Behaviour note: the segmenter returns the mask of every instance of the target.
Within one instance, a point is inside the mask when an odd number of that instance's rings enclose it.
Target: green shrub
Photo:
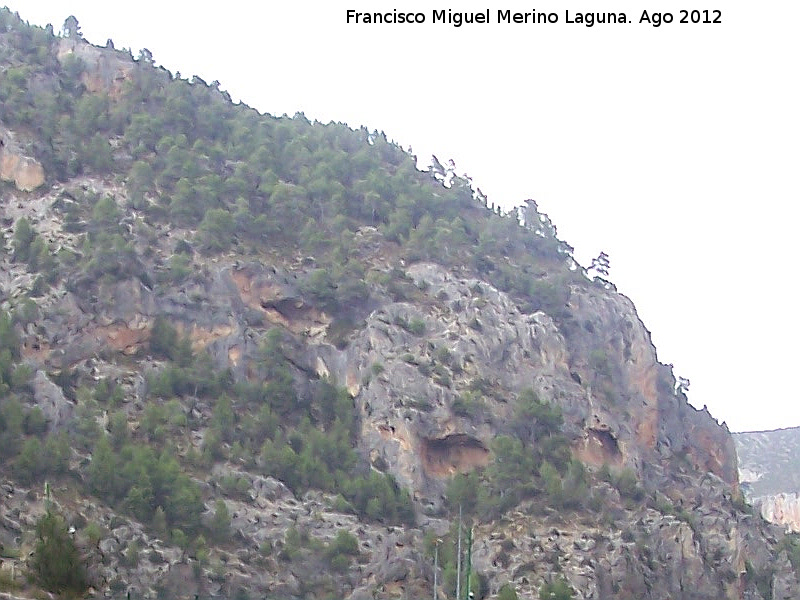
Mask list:
[[[417,336],[422,336],[426,330],[426,326],[424,321],[420,318],[415,317],[409,322],[407,327],[408,331]]]
[[[474,471],[470,473],[461,473],[457,474],[450,479],[447,485],[446,494],[447,503],[454,515],[458,511],[458,507],[461,506],[463,512],[468,515],[473,513],[477,510],[478,496],[477,492],[481,487],[482,483],[478,474]]]
[[[274,548],[271,540],[264,540],[259,547],[259,553],[264,557],[270,556],[272,553]]]
[[[139,564],[140,557],[141,551],[137,542],[134,540],[130,542],[130,543],[126,549],[123,562],[127,567],[132,568],[136,568]]]
[[[407,491],[401,489],[391,475],[372,472],[365,476],[352,478],[344,482],[344,495],[351,503],[359,516],[375,521],[386,523],[396,523],[413,524],[415,520],[413,505],[410,496]]]
[[[745,581],[754,584],[761,596],[766,600],[772,600],[773,596],[772,581],[774,573],[774,567],[768,566],[762,570],[757,570],[749,560],[745,560]]]
[[[341,555],[336,555],[329,558],[329,562],[331,570],[337,573],[346,573],[350,566],[352,558],[348,556],[339,554]]]
[[[327,269],[314,269],[301,285],[301,290],[304,294],[309,296],[315,303],[323,308],[330,309],[335,309],[338,305],[337,290],[330,273]]]
[[[35,406],[25,415],[24,428],[26,434],[33,435],[39,435],[43,433],[47,430],[47,421],[45,416],[40,407]]]
[[[796,533],[787,533],[780,541],[778,545],[778,552],[784,550],[786,551],[790,562],[796,574],[800,573],[800,535]]]
[[[29,485],[38,479],[44,474],[46,467],[43,461],[42,445],[38,438],[28,438],[24,443],[14,465],[14,472],[17,478],[24,484]]]
[[[208,252],[217,252],[226,251],[230,246],[236,232],[233,216],[228,210],[215,208],[207,211],[198,229],[198,236],[201,247]]]
[[[28,262],[30,255],[30,249],[33,242],[37,237],[37,233],[26,218],[22,217],[16,221],[14,236],[12,244],[13,248],[13,260],[19,262]]]
[[[676,510],[675,515],[678,519],[685,523],[691,528],[693,532],[697,533],[697,524],[695,516],[684,508],[682,507]]]
[[[477,392],[466,391],[452,401],[451,410],[455,415],[467,418],[472,418],[478,415],[484,406],[483,400]]]
[[[559,508],[563,508],[565,503],[566,497],[562,480],[560,474],[550,462],[544,461],[540,466],[539,471],[549,503],[554,507]]]
[[[102,378],[97,383],[94,390],[93,395],[95,401],[102,405],[107,405],[112,408],[117,408],[124,402],[124,390],[113,379],[107,378]]]
[[[173,452],[165,449],[158,455],[151,446],[127,442],[116,450],[107,437],[103,436],[97,441],[92,452],[92,460],[88,470],[88,482],[90,489],[100,497],[111,503],[118,503],[142,522],[155,521],[153,515],[158,516],[158,509],[163,509],[165,523],[159,523],[158,529],[178,528],[189,535],[196,535],[200,528],[200,516],[203,511],[203,504],[199,488],[191,478],[182,472]]]
[[[613,483],[616,488],[622,497],[630,499],[639,502],[644,498],[644,492],[638,484],[638,480],[635,471],[630,468],[625,468],[618,473],[613,479]]]
[[[338,531],[336,536],[332,542],[329,545],[326,551],[330,556],[341,554],[352,556],[360,555],[358,539],[346,530],[343,529]]]
[[[605,377],[610,377],[611,373],[611,369],[609,359],[604,349],[594,349],[589,356],[589,365],[595,372],[598,376]]]
[[[526,388],[519,396],[514,406],[514,415],[515,431],[522,440],[529,439],[533,441],[537,441],[547,436],[551,436],[560,432],[563,422],[562,412],[558,405],[542,401],[534,390]]]
[[[57,475],[66,473],[69,469],[69,461],[71,454],[71,445],[67,433],[62,431],[58,433],[52,433],[47,436],[43,447],[43,461],[46,473]]]
[[[153,323],[149,343],[150,349],[155,355],[172,360],[179,366],[186,367],[190,365],[193,358],[193,354],[190,341],[186,338],[181,338],[176,329],[164,316],[157,316]]]
[[[573,597],[574,591],[564,578],[560,577],[555,581],[550,583],[546,583],[542,585],[539,591],[539,596],[540,600],[571,600]]]
[[[80,596],[88,589],[88,581],[85,564],[63,518],[54,513],[49,512],[40,518],[36,525],[36,542],[31,563],[31,569],[40,585],[52,593],[64,593]]]
[[[249,499],[250,483],[246,477],[238,476],[234,474],[223,476],[218,482],[223,494],[241,500],[245,501]]]
[[[230,537],[231,518],[226,503],[222,500],[216,500],[214,515],[211,522],[210,529],[213,539],[218,543],[225,543]]]
[[[529,303],[528,310],[532,312],[541,310],[555,319],[563,318],[567,312],[566,306],[569,299],[569,288],[568,284],[561,282],[553,282],[543,279],[532,281],[529,286]]]
[[[500,589],[498,593],[497,600],[518,600],[518,597],[516,591],[512,585],[507,583],[503,585]]]
[[[92,521],[87,524],[83,530],[83,534],[92,546],[97,546],[102,538],[104,537],[104,532],[103,527],[96,522]]]
[[[20,341],[14,326],[11,316],[3,310],[0,314],[0,348],[4,352],[8,352],[8,361],[20,359]]]
[[[281,550],[278,556],[282,561],[291,562],[298,558],[302,549],[302,537],[296,526],[292,525],[286,532]]]

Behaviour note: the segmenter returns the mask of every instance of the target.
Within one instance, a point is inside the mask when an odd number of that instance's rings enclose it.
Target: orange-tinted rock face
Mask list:
[[[598,467],[606,464],[612,466],[622,465],[623,457],[620,447],[614,435],[606,429],[600,429],[590,428],[586,432],[580,442],[574,450],[579,460],[587,464]]]
[[[231,276],[237,288],[243,302],[249,307],[257,309],[262,309],[261,302],[262,296],[269,298],[273,296],[267,289],[253,289],[253,281],[244,271],[233,271]]]
[[[98,327],[95,331],[95,335],[102,340],[103,338],[106,345],[114,350],[122,352],[125,354],[133,354],[139,351],[144,343],[150,338],[150,328],[148,327],[133,329],[123,324],[115,324],[110,326]]]
[[[77,39],[61,38],[57,57],[62,63],[69,56],[77,56],[83,63],[84,70],[81,74],[81,82],[90,93],[105,93],[113,100],[119,98],[122,94],[125,82],[131,79],[132,71],[138,66],[130,58],[120,54],[106,52],[103,48],[99,48]]]
[[[288,295],[283,286],[275,284],[263,278],[256,278],[243,270],[232,270],[231,277],[243,303],[247,306],[262,313],[267,321],[285,327],[294,333],[298,333],[312,336],[323,332],[330,323],[330,318],[318,309],[307,305],[299,297]]]
[[[107,93],[111,99],[115,100],[120,98],[124,88],[124,82],[130,78],[130,70],[117,69],[110,74],[104,74],[98,64],[98,68],[92,71],[84,72],[81,77],[81,81],[89,91],[94,93],[103,92]]]
[[[592,464],[615,461],[633,467],[644,464],[661,465],[668,470],[674,456],[686,456],[698,471],[713,473],[735,488],[738,484],[735,453],[729,433],[705,412],[696,410],[687,404],[685,397],[674,391],[675,381],[670,368],[659,363],[649,333],[637,316],[633,304],[624,296],[598,288],[575,288],[570,300],[571,320],[565,325],[568,348],[571,354],[570,369],[588,390],[587,397],[591,408],[590,418],[583,417],[583,436],[575,448],[583,460]],[[610,452],[598,437],[598,430],[607,432],[615,441],[619,455]]]
[[[407,433],[404,429],[398,429],[393,426],[387,425],[378,425],[378,431],[381,437],[386,440],[390,440],[398,443],[399,447],[405,451],[409,451],[413,448],[409,441]]]
[[[130,327],[124,324],[114,324],[106,326],[101,326],[94,329],[93,335],[100,341],[114,350],[129,354],[133,354],[139,351],[150,338],[151,330],[150,324],[144,323],[139,327]],[[194,326],[187,332],[179,325],[178,329],[184,334],[188,334],[195,351],[203,349],[216,340],[231,334],[233,328],[229,326],[220,326],[209,329]]]
[[[476,468],[485,466],[489,463],[490,455],[489,451],[480,441],[462,434],[458,434],[439,439],[421,439],[420,448],[423,467],[429,476],[440,477],[449,477],[459,473],[466,473]]]
[[[50,354],[51,349],[49,344],[41,341],[34,337],[29,339],[24,340],[21,349],[21,354],[24,360],[29,361],[35,364],[42,364],[46,361]]]
[[[783,493],[772,496],[768,496],[760,499],[756,502],[760,508],[762,516],[769,522],[781,525],[795,532],[800,532],[800,500],[796,493]]]
[[[687,445],[687,455],[697,469],[712,473],[733,486],[734,491],[738,491],[738,473],[734,442],[726,428],[720,427],[712,417],[705,410],[699,411],[689,408],[695,413],[692,417],[691,422],[692,427],[688,435],[691,443]]]
[[[653,360],[649,366],[638,366],[631,371],[630,385],[638,394],[643,401],[641,408],[637,413],[639,420],[637,431],[637,444],[650,449],[654,449],[656,445],[659,426],[658,395],[656,384],[657,371]]]
[[[230,336],[234,328],[229,325],[222,325],[216,326],[210,329],[207,329],[193,325],[188,333],[192,346],[195,351],[206,348],[209,344],[220,338]]]
[[[228,354],[228,359],[233,367],[238,366],[239,362],[241,359],[241,350],[238,346],[234,346],[229,349]]]
[[[16,154],[0,149],[0,179],[12,183],[21,191],[29,192],[34,190],[43,185],[45,181],[45,175],[43,167],[33,159]]]

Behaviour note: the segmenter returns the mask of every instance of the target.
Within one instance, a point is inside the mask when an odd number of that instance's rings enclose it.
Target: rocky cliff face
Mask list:
[[[222,594],[237,587],[300,596],[308,586],[308,569],[297,566],[287,575],[280,563],[260,556],[264,542],[279,548],[289,524],[305,528],[314,539],[332,539],[338,527],[358,532],[365,562],[333,582],[357,597],[366,594],[390,595],[431,585],[431,561],[421,552],[424,531],[445,532],[450,524],[442,518],[445,487],[451,475],[477,470],[493,461],[492,440],[512,425],[511,399],[528,387],[562,408],[573,452],[589,465],[633,469],[654,495],[649,503],[633,505],[609,484],[599,488],[606,508],[598,512],[563,514],[533,501],[502,520],[477,526],[474,565],[487,579],[487,594],[509,581],[525,596],[558,570],[581,598],[753,598],[747,566],[768,579],[773,589],[793,589],[797,581],[787,561],[774,563],[767,525],[731,506],[738,485],[731,436],[706,411],[697,411],[676,395],[670,369],[658,363],[652,343],[629,300],[602,286],[574,287],[569,301],[570,318],[559,325],[544,312],[524,313],[509,296],[486,282],[427,263],[413,264],[402,274],[417,296],[397,302],[377,291],[361,328],[353,332],[342,350],[331,342],[331,319],[299,291],[302,269],[232,261],[206,262],[203,275],[157,294],[135,279],[101,286],[91,299],[64,289],[43,298],[41,318],[23,333],[23,354],[35,370],[36,400],[55,429],[67,422],[75,406],[48,377],[54,369],[74,368],[99,373],[114,372],[131,383],[127,409],[134,420],[145,404],[140,374],[148,362],[122,365],[99,358],[110,350],[132,357],[143,356],[155,316],[166,315],[221,367],[247,378],[257,358],[260,338],[270,327],[280,326],[295,341],[288,352],[299,382],[304,374],[329,377],[346,385],[360,416],[359,451],[375,469],[390,473],[411,490],[421,516],[421,528],[388,530],[358,522],[352,516],[336,512],[334,498],[311,494],[297,499],[278,481],[243,474],[249,486],[241,499],[227,498],[238,550],[218,552],[226,575],[197,581],[197,593]],[[105,586],[131,587],[146,594],[182,582],[186,554],[168,546],[139,525],[90,500],[82,498],[68,507],[75,517],[105,524],[106,532],[92,552],[104,566],[93,574]],[[5,530],[23,539],[37,513],[25,499],[39,494],[8,483]],[[486,381],[493,391],[474,414],[457,410],[458,396],[475,380]],[[51,223],[50,203],[18,197],[33,221]],[[218,466],[207,481],[209,511],[219,476],[236,473],[233,466]],[[135,567],[125,566],[125,549],[133,545],[148,557]],[[5,261],[5,281],[24,281],[25,273]],[[178,233],[165,234],[155,252],[166,251]],[[409,331],[410,322],[423,322],[424,335]]]
[[[3,310],[11,312],[21,345],[19,361],[32,375],[21,386],[27,415],[39,408],[47,431],[77,437],[94,423],[102,438],[163,439],[171,431],[180,464],[200,492],[202,531],[213,532],[220,501],[230,517],[230,538],[179,543],[182,537],[135,516],[130,499],[107,503],[90,485],[93,454],[88,444],[71,446],[65,471],[56,478],[52,500],[75,529],[98,592],[110,598],[131,590],[137,597],[214,596],[393,598],[431,595],[434,577],[431,547],[438,536],[450,545],[454,511],[447,497],[455,476],[469,473],[476,497],[501,459],[496,441],[535,423],[520,423],[516,406],[526,394],[555,412],[566,455],[545,447],[554,437],[530,438],[519,460],[536,453],[562,459],[561,472],[548,463],[527,474],[531,481],[508,482],[526,488],[516,505],[475,515],[473,559],[480,598],[494,596],[507,583],[522,597],[537,598],[542,585],[564,579],[576,598],[739,599],[800,598],[800,586],[783,533],[751,513],[741,500],[734,443],[726,427],[685,401],[668,366],[662,365],[632,302],[601,279],[591,280],[562,250],[543,252],[528,298],[496,282],[487,266],[414,258],[401,236],[362,222],[349,231],[345,260],[358,264],[360,291],[337,305],[329,299],[346,291],[325,281],[317,258],[292,247],[237,243],[224,252],[194,252],[208,230],[164,219],[168,198],[133,198],[125,177],[66,174],[57,181],[39,165],[36,177],[5,176],[0,218],[10,226],[24,219],[64,265],[46,286],[38,283],[37,267],[19,258],[20,240],[7,240],[0,264]],[[220,398],[188,385],[164,395],[151,390],[170,361],[153,350],[158,320],[168,322],[198,355],[209,356],[204,368],[241,385],[264,382],[264,344],[278,338],[290,388],[298,402],[309,402],[323,381],[342,387],[355,417],[353,442],[363,473],[388,475],[412,495],[415,524],[382,523],[380,505],[359,516],[343,497],[313,489],[295,494],[273,469],[274,454],[247,456],[238,438],[218,440],[216,455],[210,451]],[[17,459],[3,472],[0,536],[4,565],[24,574],[37,518],[44,512],[43,486],[20,479]],[[86,93],[104,92],[112,103],[146,66],[73,38],[54,43],[53,54],[63,63],[78,55],[84,65],[79,80]],[[243,439],[252,435],[254,416],[247,401],[235,399],[231,430]],[[91,389],[111,380],[121,389],[112,419],[91,397]],[[341,529],[358,539],[345,560],[336,561],[331,549]],[[507,219],[476,238],[481,247],[520,223]],[[19,574],[6,585],[20,595],[32,595]],[[120,236],[99,252],[104,227]],[[242,166],[216,156],[217,164],[231,174]],[[290,434],[290,454],[308,442]],[[150,161],[162,160],[159,151],[137,148]],[[111,158],[127,165],[132,159],[121,149]],[[158,429],[153,414],[173,410]],[[6,129],[2,139],[19,139],[22,133]],[[533,228],[528,232],[536,241],[549,235]],[[287,183],[269,199],[293,191]],[[381,197],[371,197],[373,219]]]
[[[42,165],[29,156],[24,155],[16,141],[14,133],[3,127],[0,121],[0,180],[12,183],[19,191],[30,192],[43,185],[45,181],[45,175]]]
[[[800,473],[796,467],[796,457],[800,447],[800,428],[788,428],[774,431],[746,432],[733,434],[739,461],[739,468],[743,491],[748,500],[758,507],[766,520],[784,527],[795,532],[800,532],[800,500],[797,496],[800,485]]]

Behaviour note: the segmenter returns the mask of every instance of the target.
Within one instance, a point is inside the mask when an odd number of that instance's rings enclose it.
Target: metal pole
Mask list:
[[[434,575],[433,594],[433,600],[437,600],[438,596],[438,558],[439,544],[439,540],[436,541],[435,550]]]
[[[473,539],[472,536],[472,526],[468,531],[468,535],[467,542],[468,546],[467,551],[466,579],[466,600],[470,600],[471,596],[470,595],[471,564],[472,544]]]
[[[457,571],[456,594],[456,600],[461,600],[461,593],[460,595],[461,587],[461,547],[462,525],[462,507],[459,503],[458,535],[457,552]]]

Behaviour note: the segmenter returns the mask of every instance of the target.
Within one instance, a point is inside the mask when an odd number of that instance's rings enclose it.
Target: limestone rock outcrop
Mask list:
[[[45,173],[42,165],[33,158],[24,154],[22,150],[16,142],[14,133],[4,127],[0,123],[0,180],[12,183],[19,191],[30,192],[39,188],[45,184]]]
[[[728,427],[689,405],[629,299],[579,266],[533,201],[521,212],[501,217],[471,192],[470,183],[445,170],[422,174],[404,151],[376,134],[297,120],[283,122],[233,104],[217,84],[182,80],[152,64],[152,57],[92,46],[76,34],[60,39],[40,30],[49,45],[36,65],[37,83],[83,97],[99,96],[97,126],[88,127],[104,164],[71,164],[72,139],[55,150],[24,121],[0,130],[0,174],[5,182],[0,220],[9,232],[26,219],[30,236],[9,240],[0,256],[0,296],[4,342],[0,391],[0,465],[0,588],[22,586],[36,540],[36,523],[48,506],[63,514],[88,563],[96,596],[153,599],[170,597],[389,600],[432,596],[434,580],[452,587],[453,564],[434,570],[433,548],[443,538],[442,559],[453,556],[454,486],[484,502],[465,511],[473,527],[476,600],[492,598],[508,583],[526,600],[538,598],[545,583],[567,584],[577,599],[800,600],[797,541],[750,510],[741,497],[736,452]],[[791,443],[763,438],[759,443],[782,449],[781,462],[740,461],[744,491],[756,498],[769,473],[790,473]],[[3,51],[28,38],[21,20],[4,10]],[[794,499],[788,495],[766,513],[792,515]],[[2,54],[31,69],[25,49]],[[520,430],[547,422],[542,438]]]
[[[797,457],[800,450],[800,428],[795,427],[770,431],[743,432],[733,434],[739,460],[740,477],[745,495],[759,509],[766,520],[796,532],[800,532],[800,470],[797,466]]]

